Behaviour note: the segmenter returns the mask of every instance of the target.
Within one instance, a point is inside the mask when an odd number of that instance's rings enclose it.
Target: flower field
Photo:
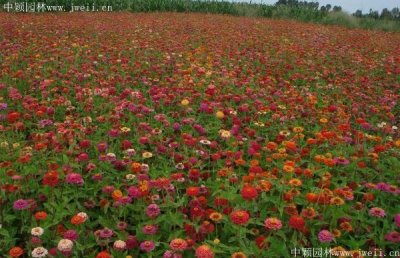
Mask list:
[[[373,250],[386,254],[400,250],[400,130],[400,34],[315,25],[289,21],[202,14],[182,14],[164,13],[136,14],[113,13],[13,14],[0,13],[0,257],[165,257],[235,257],[301,257],[312,248],[323,250],[325,257],[369,257],[359,252]]]

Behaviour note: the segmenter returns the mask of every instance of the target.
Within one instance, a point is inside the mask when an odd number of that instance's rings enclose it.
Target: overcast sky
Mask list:
[[[343,10],[352,13],[359,9],[363,11],[363,13],[368,13],[370,9],[381,11],[383,8],[387,8],[390,10],[395,7],[400,7],[400,0],[315,0],[307,2],[319,2],[320,6],[328,4],[334,5],[338,5],[342,6]],[[252,0],[253,3],[260,2],[268,4],[273,4],[277,2],[277,0]],[[229,1],[244,2],[251,2],[249,0],[231,0]]]

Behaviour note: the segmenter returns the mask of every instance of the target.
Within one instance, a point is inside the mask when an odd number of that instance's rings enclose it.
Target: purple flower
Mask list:
[[[0,103],[0,110],[3,110],[7,109],[8,106],[7,103]]]
[[[14,202],[13,207],[16,210],[24,210],[29,208],[29,203],[28,201],[23,199],[19,199]]]
[[[323,230],[319,232],[318,237],[319,241],[323,243],[325,243],[330,242],[334,240],[334,236],[333,235],[330,231],[326,230]]]

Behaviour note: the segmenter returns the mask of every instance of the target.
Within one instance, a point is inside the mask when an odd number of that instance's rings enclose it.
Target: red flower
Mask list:
[[[101,252],[96,255],[96,258],[111,258],[111,256],[107,251],[103,251]]]
[[[242,198],[246,200],[252,200],[257,198],[258,197],[258,193],[257,189],[251,186],[244,186],[242,189],[241,194]]]
[[[53,187],[57,186],[59,182],[59,178],[57,172],[55,171],[50,171],[44,175],[43,182],[42,180],[43,185],[47,185]]]
[[[291,216],[289,220],[289,227],[299,230],[302,230],[304,228],[305,224],[305,223],[304,219],[300,216],[294,215],[295,216]]]
[[[247,224],[248,220],[249,220],[250,216],[248,212],[244,210],[236,210],[231,213],[230,218],[234,224],[241,225]]]
[[[189,196],[194,197],[200,194],[200,191],[199,187],[188,187],[186,190],[186,194]]]

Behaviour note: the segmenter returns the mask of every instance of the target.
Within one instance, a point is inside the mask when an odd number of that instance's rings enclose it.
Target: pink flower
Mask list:
[[[386,215],[384,210],[381,208],[378,207],[374,207],[370,209],[369,212],[370,215],[376,217],[385,217],[385,215]]]

